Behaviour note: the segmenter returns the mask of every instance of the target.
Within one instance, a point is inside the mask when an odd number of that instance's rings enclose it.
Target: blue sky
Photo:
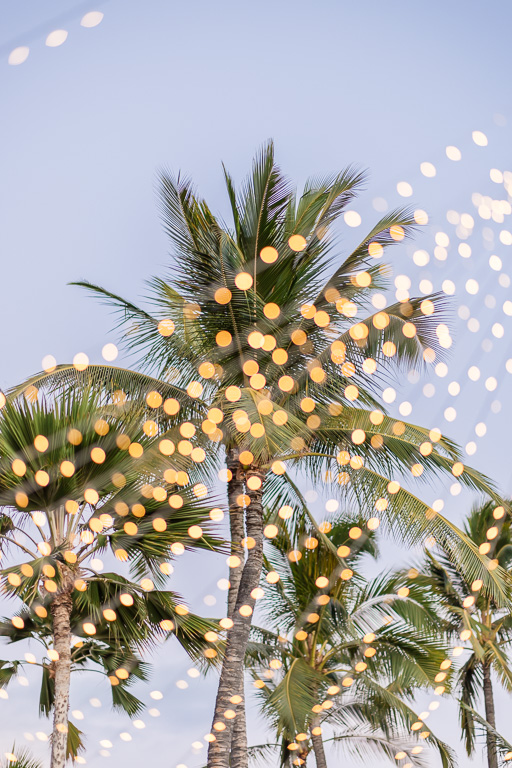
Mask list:
[[[62,363],[81,350],[98,363],[104,343],[115,340],[108,311],[66,283],[86,277],[133,299],[143,294],[143,281],[169,265],[168,246],[159,223],[155,192],[158,170],[165,166],[191,174],[215,211],[227,212],[220,165],[223,160],[238,181],[245,175],[256,147],[273,136],[282,169],[300,185],[309,174],[333,172],[352,162],[371,169],[368,190],[354,208],[362,217],[362,227],[340,229],[340,251],[350,247],[379,215],[375,208],[410,203],[429,212],[429,223],[414,246],[397,246],[394,271],[411,279],[411,293],[418,294],[421,280],[440,290],[447,279],[454,284],[452,338],[446,375],[439,375],[431,365],[419,381],[397,380],[390,410],[399,414],[400,403],[411,403],[409,420],[438,427],[465,445],[475,443],[471,462],[494,477],[505,492],[511,492],[510,441],[512,417],[506,361],[512,357],[512,320],[502,307],[510,299],[511,247],[504,232],[512,230],[511,217],[505,212],[503,222],[481,219],[474,194],[507,202],[504,184],[491,181],[490,169],[511,170],[510,31],[512,12],[508,1],[408,3],[403,0],[332,1],[187,2],[112,0],[98,4],[29,0],[4,0],[0,53],[3,118],[1,123],[0,236],[2,299],[0,306],[0,387],[6,388],[40,368],[43,355],[52,354]],[[74,687],[72,708],[84,712],[83,728],[88,733],[88,766],[132,764],[150,755],[164,755],[169,765],[201,766],[190,745],[208,732],[214,683],[187,677],[187,660],[169,643],[157,655],[153,688],[164,692],[164,699],[148,704],[161,710],[160,717],[144,715],[145,730],[108,711],[106,689],[83,677]],[[13,739],[45,755],[46,743],[23,736],[49,730],[36,716],[34,675],[28,675],[29,686],[14,686],[7,701],[0,700],[0,753],[9,750]],[[224,598],[216,583],[224,575],[222,561],[212,558],[211,565],[197,577],[197,560],[178,564],[174,580],[198,609],[216,613]],[[426,501],[442,498],[451,517],[459,521],[471,500],[441,487],[421,490]],[[453,707],[444,701],[429,721],[437,732],[454,743],[456,719]],[[474,225],[461,240],[447,211],[473,216]],[[65,43],[56,49],[45,46],[46,34],[60,27],[70,32]],[[11,49],[28,44],[30,57],[18,67],[6,64]],[[94,10],[104,11],[103,22],[90,30],[79,25],[82,14]],[[385,545],[384,563],[410,556],[391,543]],[[443,261],[433,254],[439,232],[450,238]],[[453,145],[461,150],[461,161],[449,161],[444,148]],[[420,171],[422,161],[434,164],[437,176],[428,179]],[[412,186],[412,197],[400,197],[396,184],[404,181]],[[489,145],[477,146],[471,132],[483,131]],[[262,726],[252,717],[252,741],[263,735]],[[417,249],[428,251],[429,264],[418,266]],[[100,756],[104,739],[111,741],[110,758]],[[460,243],[470,245],[472,255],[459,255]],[[471,366],[479,367],[478,381],[467,377]],[[217,607],[204,605],[204,595],[213,595]],[[468,279],[478,283],[476,294],[467,292]],[[460,394],[449,394],[452,381],[460,385]],[[119,738],[124,731],[134,735],[129,743]],[[175,687],[178,680],[189,681],[186,690]],[[103,701],[101,709],[90,704],[90,698]],[[484,423],[486,434],[474,433]]]

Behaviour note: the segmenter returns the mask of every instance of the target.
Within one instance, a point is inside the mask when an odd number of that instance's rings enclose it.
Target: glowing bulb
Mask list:
[[[92,11],[85,14],[82,18],[80,23],[82,27],[90,28],[94,27],[100,24],[104,17],[103,13],[99,11]]]
[[[8,64],[13,66],[21,64],[25,62],[29,55],[29,48],[26,46],[21,46],[12,50],[8,58]]]
[[[57,47],[63,44],[66,40],[68,36],[68,32],[65,30],[59,29],[53,31],[47,36],[46,41],[46,45],[49,47]]]

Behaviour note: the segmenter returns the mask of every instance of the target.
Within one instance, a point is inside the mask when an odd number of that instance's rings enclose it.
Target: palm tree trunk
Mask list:
[[[314,734],[313,732],[314,728],[319,726],[319,721],[317,720],[312,722],[311,734],[313,749],[315,756],[316,764],[317,768],[327,768],[327,763],[324,748],[322,736],[321,734]]]
[[[225,711],[234,708],[230,700],[234,695],[243,695],[243,677],[245,656],[250,630],[255,600],[250,594],[259,584],[263,561],[263,521],[262,488],[255,491],[247,490],[250,502],[246,510],[246,535],[254,539],[255,545],[249,551],[242,573],[236,602],[232,617],[234,622],[233,627],[228,631],[226,649],[220,677],[214,715],[212,732],[217,738],[210,743],[208,755],[208,768],[230,768],[230,759],[235,719],[225,717]],[[251,615],[245,616],[239,612],[244,605],[251,609]],[[259,476],[263,481],[264,475],[255,467],[250,474]]]
[[[244,563],[244,549],[242,542],[245,536],[244,511],[238,500],[240,496],[244,494],[245,487],[244,482],[245,478],[238,460],[238,452],[235,448],[228,452],[226,464],[232,475],[231,480],[228,481],[228,499],[230,524],[231,554],[240,557],[241,563],[238,567],[230,568],[227,616],[233,619]],[[248,768],[247,735],[244,688],[244,682],[242,677],[242,700],[236,707],[236,716],[233,728],[231,756],[231,768]]]
[[[226,465],[233,475],[228,482],[228,498],[231,545],[231,554],[240,558],[241,563],[238,567],[230,568],[229,575],[230,586],[228,593],[228,605],[227,616],[231,619],[235,608],[244,562],[244,549],[241,541],[245,538],[244,509],[237,501],[244,493],[244,483],[245,477],[238,459],[238,453],[237,449],[232,449],[227,453]]]
[[[487,722],[496,730],[496,722],[494,702],[491,675],[491,668],[489,664],[483,664],[483,679],[485,711]],[[494,735],[488,732],[486,733],[488,768],[498,768],[498,758],[496,742]]]
[[[231,768],[248,768],[249,763],[246,715],[244,689],[244,681],[242,676],[242,702],[237,706],[233,729],[231,752]]]
[[[66,761],[68,730],[68,719],[71,666],[71,632],[70,619],[72,608],[72,601],[71,592],[73,588],[73,579],[67,568],[60,568],[63,579],[63,585],[52,601],[51,608],[53,623],[53,635],[54,649],[60,655],[54,664],[54,684],[55,690],[51,761],[51,768],[64,768]]]

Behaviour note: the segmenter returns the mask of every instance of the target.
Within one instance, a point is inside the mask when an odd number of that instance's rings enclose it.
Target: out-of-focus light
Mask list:
[[[402,181],[397,184],[397,191],[400,196],[406,197],[410,197],[413,193],[412,186],[408,182]]]
[[[42,369],[47,372],[52,372],[55,368],[57,363],[55,357],[52,355],[46,355],[42,360]]]
[[[80,23],[82,27],[90,28],[94,27],[100,24],[104,17],[103,13],[99,11],[92,11],[85,14],[82,18]]]
[[[66,40],[68,36],[68,32],[65,30],[59,29],[53,31],[47,36],[46,41],[46,45],[49,47],[57,47],[63,44]]]
[[[118,350],[115,344],[111,343],[108,343],[103,346],[102,350],[102,354],[103,358],[107,361],[112,361],[116,359],[118,355]]]
[[[347,225],[351,227],[358,227],[361,223],[361,218],[360,214],[353,210],[349,210],[344,213],[344,220]]]
[[[461,152],[457,147],[453,146],[447,146],[446,149],[446,154],[448,158],[449,159],[453,161],[457,161],[461,160],[462,154],[461,156]]]
[[[24,63],[27,59],[29,55],[29,47],[25,46],[21,46],[12,50],[8,58],[8,64],[13,66],[18,65]]]
[[[483,147],[488,145],[488,141],[487,137],[483,132],[479,131],[473,131],[472,133],[472,137],[473,141],[477,146],[481,146]]]
[[[431,178],[436,176],[436,168],[432,163],[428,162],[422,162],[420,166],[421,173],[426,177]]]

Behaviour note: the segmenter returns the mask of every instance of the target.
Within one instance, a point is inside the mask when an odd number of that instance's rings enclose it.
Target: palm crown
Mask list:
[[[153,388],[178,401],[176,413],[159,413],[159,421],[166,429],[188,416],[197,424],[192,444],[220,442],[242,467],[270,471],[263,490],[271,494],[276,485],[286,493],[287,468],[300,466],[317,481],[325,478],[358,497],[365,509],[376,508],[402,540],[422,540],[430,533],[454,552],[454,543],[484,579],[488,577],[470,540],[391,477],[404,475],[426,481],[434,474],[454,473],[462,483],[499,498],[488,479],[461,463],[458,446],[438,433],[386,416],[376,397],[391,365],[418,362],[440,351],[435,329],[442,316],[444,298],[438,295],[399,302],[366,317],[356,318],[369,307],[373,292],[386,286],[388,269],[376,260],[388,246],[412,235],[418,225],[410,209],[396,209],[380,220],[344,262],[337,268],[331,227],[363,187],[365,174],[349,168],[333,178],[309,180],[299,200],[275,164],[272,144],[266,145],[255,161],[252,175],[238,196],[229,175],[225,173],[233,220],[231,227],[224,226],[195,194],[189,181],[162,176],[161,205],[165,227],[177,254],[168,279],[154,278],[148,282],[151,313],[100,287],[80,282],[120,312],[127,349],[140,354],[139,363],[156,377],[106,366],[91,366],[81,375],[71,366],[58,366],[56,372],[35,376],[27,383],[44,387],[86,380],[141,402]],[[172,460],[190,461],[190,446],[179,446]]]
[[[341,518],[332,525],[326,522],[322,526],[330,542],[343,553],[351,568],[341,568],[325,542],[316,542],[310,526],[302,525],[280,535],[269,544],[264,572],[270,584],[260,606],[270,629],[254,627],[248,655],[263,709],[282,741],[283,762],[304,763],[311,748],[315,752],[317,765],[325,766],[323,724],[335,729],[331,741],[353,748],[361,758],[370,751],[392,759],[398,751],[418,765],[421,744],[414,743],[414,736],[421,725],[421,736],[439,749],[444,766],[452,763],[450,751],[432,735],[407,702],[417,688],[434,685],[434,678],[445,655],[429,612],[416,602],[398,594],[397,578],[389,573],[367,582],[360,573],[361,555],[376,554],[375,535],[360,519]]]

